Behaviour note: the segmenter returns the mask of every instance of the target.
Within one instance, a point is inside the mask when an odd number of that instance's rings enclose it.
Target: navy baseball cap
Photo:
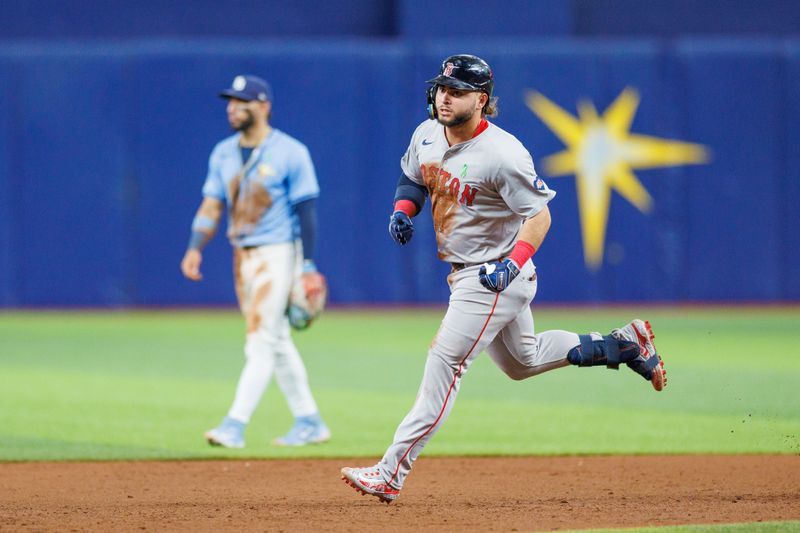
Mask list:
[[[245,101],[251,101],[255,100],[262,101],[272,101],[272,92],[268,83],[263,79],[255,76],[245,75],[238,75],[233,80],[230,88],[222,91],[219,96],[223,98],[234,98]]]

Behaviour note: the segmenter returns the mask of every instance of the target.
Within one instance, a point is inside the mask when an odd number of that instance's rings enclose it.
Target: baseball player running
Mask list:
[[[263,79],[253,76],[237,76],[230,87],[219,94],[227,100],[227,118],[236,133],[217,144],[211,153],[208,174],[202,190],[204,198],[193,221],[190,242],[181,264],[182,274],[194,281],[201,280],[202,250],[216,232],[226,203],[228,208],[228,237],[233,247],[235,290],[246,322],[245,363],[230,410],[219,426],[204,434],[210,444],[233,448],[245,447],[244,431],[274,372],[296,422],[287,434],[274,440],[277,445],[298,446],[330,440],[330,432],[322,420],[310,391],[305,367],[291,337],[286,311],[292,287],[299,275],[308,295],[324,290],[324,278],[317,272],[313,259],[316,229],[316,199],[320,191],[308,149],[297,140],[269,125],[272,105],[271,89]]]
[[[496,100],[493,96],[493,74],[486,61],[471,55],[454,55],[444,60],[439,75],[428,82],[429,119],[418,126],[401,163],[403,173],[398,182],[388,233],[400,245],[408,244],[414,233],[412,218],[419,213],[429,195],[440,259],[452,265],[448,281],[451,293],[448,309],[429,350],[422,381],[414,406],[397,428],[393,442],[377,465],[364,468],[342,468],[342,479],[363,494],[373,495],[388,504],[396,499],[418,455],[450,414],[464,374],[478,354],[485,350],[499,368],[516,381],[567,365],[617,367],[624,363],[660,391],[666,384],[666,372],[653,342],[654,336],[649,323],[637,319],[605,336],[595,332],[585,335],[559,330],[535,333],[530,306],[538,287],[532,256],[540,247],[551,224],[548,202],[556,195],[536,174],[531,155],[515,137],[485,119],[496,114]]]

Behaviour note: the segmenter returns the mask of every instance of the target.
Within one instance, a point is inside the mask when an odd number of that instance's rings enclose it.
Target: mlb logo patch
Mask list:
[[[444,76],[451,77],[452,75],[453,70],[455,66],[452,62],[448,62],[445,67],[443,74]]]
[[[537,177],[534,181],[534,185],[537,190],[542,191],[546,191],[547,187],[545,183],[541,178]]]

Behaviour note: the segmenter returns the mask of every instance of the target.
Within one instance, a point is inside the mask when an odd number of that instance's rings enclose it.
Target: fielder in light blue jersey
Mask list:
[[[182,273],[194,282],[201,279],[202,250],[216,232],[226,206],[228,210],[228,237],[233,247],[235,288],[240,307],[246,321],[245,363],[231,408],[221,424],[204,435],[210,444],[236,448],[245,447],[244,431],[274,372],[296,422],[287,434],[272,441],[278,445],[300,446],[330,440],[330,431],[322,420],[310,390],[305,367],[292,341],[287,311],[291,297],[301,293],[304,300],[323,301],[326,290],[324,277],[317,272],[313,257],[316,235],[316,201],[319,191],[316,175],[308,150],[302,143],[269,125],[272,102],[271,88],[263,79],[252,76],[237,76],[230,87],[219,95],[228,100],[227,113],[229,123],[237,133],[217,144],[210,156],[208,175],[202,190],[204,197],[193,223],[190,243],[181,264]]]
[[[229,208],[228,235],[233,245],[242,248],[290,242],[301,236],[295,205],[318,198],[319,190],[313,165],[307,149],[303,144],[279,130],[273,128],[266,139],[255,148],[241,148],[240,143],[241,134],[235,134],[216,145],[210,157],[208,174],[203,190],[203,196],[226,202]],[[248,160],[243,164],[242,151],[250,152]]]

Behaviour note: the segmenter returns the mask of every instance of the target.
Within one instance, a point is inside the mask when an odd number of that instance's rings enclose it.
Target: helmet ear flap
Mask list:
[[[437,113],[435,105],[435,98],[438,85],[434,84],[426,89],[427,105],[427,109],[428,115],[430,119],[437,119]]]

